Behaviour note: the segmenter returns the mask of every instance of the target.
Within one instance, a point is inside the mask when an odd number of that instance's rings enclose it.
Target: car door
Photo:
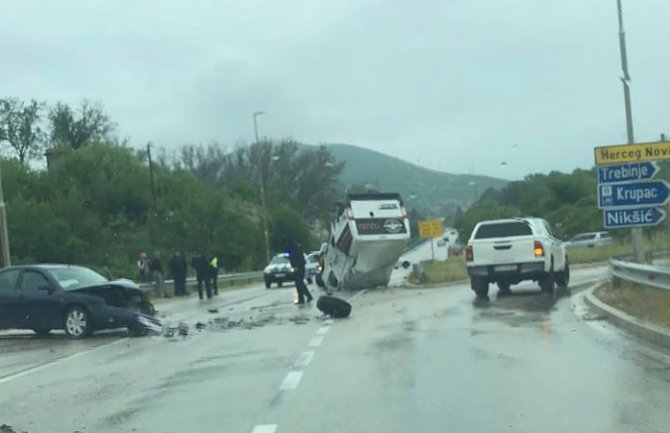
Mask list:
[[[62,323],[62,295],[59,288],[55,287],[41,271],[37,270],[25,270],[21,276],[19,284],[19,290],[21,294],[21,313],[25,324],[22,328],[33,329],[51,329],[61,327]]]
[[[8,269],[0,272],[0,329],[5,328],[16,328],[20,327],[21,321],[21,317],[18,312],[20,300],[20,293],[17,287],[18,279],[21,269]]]

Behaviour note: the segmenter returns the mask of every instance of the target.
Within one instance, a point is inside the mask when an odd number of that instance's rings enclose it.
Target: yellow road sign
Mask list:
[[[600,165],[617,164],[633,162],[662,160],[666,159],[670,159],[670,142],[659,142],[643,143],[627,145],[601,146],[594,149],[596,165]]]
[[[424,238],[433,238],[442,236],[444,229],[442,220],[436,220],[418,221],[419,237]]]

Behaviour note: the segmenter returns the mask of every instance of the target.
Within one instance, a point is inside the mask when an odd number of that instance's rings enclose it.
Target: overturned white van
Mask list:
[[[387,285],[393,268],[403,251],[410,237],[410,223],[400,195],[396,193],[369,193],[367,194],[348,194],[345,203],[340,203],[337,216],[331,227],[331,231],[323,263],[322,280],[329,289],[337,289],[354,290]]]

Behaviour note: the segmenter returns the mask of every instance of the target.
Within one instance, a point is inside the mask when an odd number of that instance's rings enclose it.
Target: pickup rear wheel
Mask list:
[[[565,260],[565,265],[563,270],[555,274],[556,285],[561,288],[565,288],[568,286],[570,278],[570,269],[569,264],[567,256]]]
[[[497,285],[501,294],[507,294],[511,293],[510,288],[511,284],[508,282],[503,282],[499,281],[497,284]]]
[[[478,278],[471,278],[471,287],[477,296],[481,298],[486,298],[488,295],[489,286],[488,281]]]
[[[547,273],[540,278],[538,282],[540,287],[542,291],[548,293],[552,293],[554,289],[555,283],[555,279],[553,270],[554,266],[553,257],[552,259],[550,269]]]

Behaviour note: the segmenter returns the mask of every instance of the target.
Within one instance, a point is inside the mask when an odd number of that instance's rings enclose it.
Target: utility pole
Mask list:
[[[6,214],[6,205],[4,200],[4,196],[2,182],[2,174],[0,169],[0,234],[2,245],[2,252],[3,262],[4,266],[11,266],[11,260],[9,244],[8,231],[7,221]]]
[[[259,154],[258,161],[260,184],[260,192],[261,198],[262,214],[264,229],[265,250],[267,263],[270,261],[270,242],[268,226],[268,215],[266,203],[263,172],[262,161],[262,154],[259,147]],[[253,112],[255,140],[258,147],[259,142],[257,120],[257,116],[265,114],[263,111]]]
[[[156,201],[155,188],[154,181],[153,164],[151,154],[151,143],[147,143],[147,152],[149,164],[150,176],[150,181],[152,200],[155,207]]]
[[[621,57],[621,64],[623,75],[621,79],[623,86],[624,94],[625,110],[627,133],[627,144],[635,144],[633,124],[630,89],[630,83],[631,79],[629,74],[627,56],[625,35],[623,21],[622,3],[621,0],[617,0],[619,35],[619,41]],[[644,263],[645,259],[644,255],[643,236],[643,232],[641,227],[635,227],[631,229],[631,235],[634,254],[634,260],[639,263]]]

